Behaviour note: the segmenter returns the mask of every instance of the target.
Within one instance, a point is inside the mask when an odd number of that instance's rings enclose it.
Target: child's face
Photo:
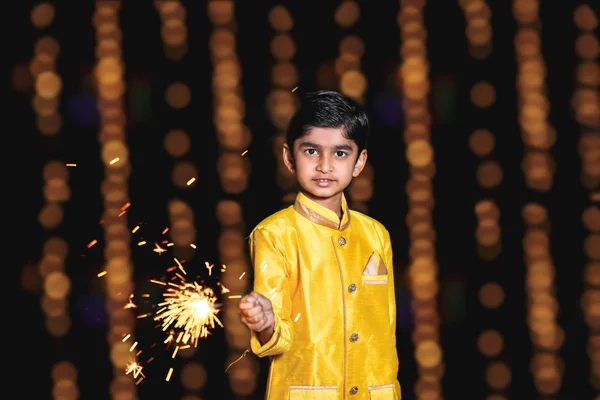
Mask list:
[[[294,141],[293,150],[284,144],[284,161],[290,172],[294,173],[300,186],[306,194],[318,203],[326,206],[330,204],[329,200],[340,200],[342,192],[350,183],[353,177],[358,176],[364,167],[367,157],[367,151],[363,150],[358,155],[358,148],[355,142],[344,137],[342,128],[324,128],[314,127],[303,136]]]

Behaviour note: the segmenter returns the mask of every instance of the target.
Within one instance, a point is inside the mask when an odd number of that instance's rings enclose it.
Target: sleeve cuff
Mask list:
[[[251,349],[254,354],[259,357],[263,357],[268,355],[269,350],[275,347],[279,339],[280,335],[280,327],[279,318],[275,315],[275,325],[273,335],[267,343],[263,344],[259,341],[257,334],[253,331],[251,331],[251,336],[250,341]]]

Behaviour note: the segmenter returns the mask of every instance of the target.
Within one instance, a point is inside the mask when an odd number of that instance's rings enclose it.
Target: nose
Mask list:
[[[328,154],[323,154],[319,159],[319,161],[316,167],[317,171],[324,173],[328,173],[333,171],[333,164],[331,158]]]

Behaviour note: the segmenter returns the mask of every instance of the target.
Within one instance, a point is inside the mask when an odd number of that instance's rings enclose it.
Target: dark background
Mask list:
[[[580,307],[584,263],[582,212],[589,200],[579,178],[581,161],[577,150],[580,128],[574,120],[571,105],[576,67],[574,9],[582,1],[541,1],[542,49],[546,61],[551,124],[557,129],[558,139],[551,151],[557,166],[554,183],[549,193],[535,193],[526,188],[520,163],[524,151],[517,121],[516,65],[513,40],[516,26],[510,2],[492,1],[493,54],[484,61],[476,61],[468,54],[464,15],[456,1],[429,1],[425,9],[431,84],[432,138],[437,169],[434,177],[436,248],[439,263],[441,334],[446,369],[442,384],[444,399],[483,398],[489,393],[483,377],[487,360],[475,348],[476,335],[484,328],[495,327],[506,337],[502,358],[512,369],[512,381],[506,398],[536,398],[529,367],[531,348],[525,317],[522,205],[538,200],[548,207],[552,228],[551,249],[556,267],[557,296],[560,304],[559,323],[567,333],[561,352],[566,368],[559,399],[591,399],[596,392],[589,385],[589,360],[586,351],[588,333]],[[281,206],[281,192],[275,183],[275,164],[270,141],[274,132],[265,105],[273,59],[268,48],[273,32],[267,20],[268,10],[275,4],[285,4],[296,22],[292,34],[298,49],[294,61],[300,74],[298,89],[300,94],[320,88],[315,75],[319,65],[334,62],[343,32],[332,20],[338,1],[236,1],[238,52],[243,72],[243,91],[247,109],[245,122],[254,136],[247,156],[253,165],[249,187],[240,197],[222,193],[216,172],[217,146],[212,118],[211,65],[207,41],[211,30],[204,1],[186,1],[189,54],[179,62],[170,61],[163,55],[159,16],[151,1],[123,1],[120,13],[127,87],[128,138],[132,171],[129,183],[131,203],[130,221],[143,221],[160,229],[168,224],[167,201],[177,196],[193,206],[198,229],[197,258],[218,263],[216,242],[219,227],[214,212],[217,200],[230,197],[241,201],[248,229]],[[60,358],[70,359],[78,368],[81,399],[108,398],[108,387],[112,374],[107,353],[105,320],[86,318],[85,308],[103,303],[102,290],[93,280],[102,267],[102,248],[86,250],[86,244],[103,233],[98,223],[103,209],[100,188],[103,172],[97,136],[98,128],[94,91],[90,76],[94,61],[93,1],[57,1],[55,22],[41,32],[31,25],[30,12],[36,1],[9,2],[8,68],[30,61],[34,43],[44,33],[54,36],[62,45],[56,70],[63,80],[60,109],[65,125],[58,137],[45,137],[37,131],[31,105],[32,91],[18,91],[11,85],[8,110],[15,123],[12,139],[22,162],[10,200],[18,203],[18,239],[10,254],[17,257],[17,269],[38,262],[47,233],[39,225],[36,218],[42,206],[42,166],[53,158],[79,164],[70,177],[71,195],[60,230],[71,246],[66,268],[72,280],[71,311],[73,326],[67,338],[53,339],[45,330],[39,294],[18,290],[18,330],[17,375],[24,398],[50,398],[50,367]],[[407,206],[404,187],[408,175],[403,134],[402,94],[396,79],[400,38],[396,20],[399,1],[360,1],[362,16],[352,30],[367,43],[362,68],[369,82],[365,100],[373,123],[369,154],[375,173],[375,192],[369,204],[370,215],[387,225],[392,237],[398,281],[398,346],[403,399],[413,399],[417,374],[411,339],[410,293],[405,280],[409,241],[405,221]],[[476,253],[474,204],[483,197],[495,198],[501,211],[502,253],[495,262],[482,263]],[[503,167],[504,181],[496,190],[481,190],[475,179],[476,157],[468,150],[468,134],[476,127],[490,128],[496,137],[495,157]],[[192,140],[190,156],[200,171],[196,190],[180,190],[171,183],[173,160],[163,148],[164,134],[176,126],[189,132]],[[202,346],[197,356],[210,367],[204,395],[209,399],[229,399],[225,367],[226,345],[222,332],[217,330]],[[140,398],[178,398],[185,393],[177,380],[167,383],[160,379],[146,379],[138,388]],[[484,310],[477,301],[477,289],[491,278],[501,283],[507,292],[506,302],[499,310]],[[497,101],[489,110],[475,112],[468,95],[472,83],[486,78],[496,87]],[[185,110],[172,110],[165,104],[163,92],[174,79],[190,85],[193,99]],[[165,267],[134,249],[137,283],[142,283]],[[137,335],[152,334],[141,328]]]

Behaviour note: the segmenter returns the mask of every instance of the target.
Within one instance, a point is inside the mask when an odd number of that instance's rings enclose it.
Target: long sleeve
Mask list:
[[[393,253],[390,236],[388,231],[386,229],[384,239],[384,256],[385,264],[388,270],[388,297],[390,316],[391,327],[395,330],[396,324],[396,307],[395,284],[394,274],[393,257]]]
[[[290,349],[293,339],[293,331],[291,317],[291,297],[289,283],[289,275],[287,263],[282,246],[277,236],[263,229],[255,229],[250,236],[250,252],[251,260],[254,270],[254,290],[266,297],[271,301],[275,317],[275,323],[273,336],[267,343],[261,344],[256,334],[251,331],[251,350],[259,357],[273,356],[284,353]]]

